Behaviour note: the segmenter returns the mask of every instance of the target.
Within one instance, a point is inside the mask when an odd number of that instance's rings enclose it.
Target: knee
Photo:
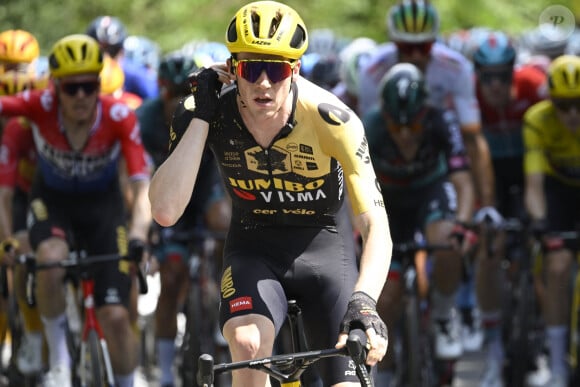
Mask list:
[[[269,355],[273,346],[274,338],[274,327],[264,327],[260,328],[255,324],[248,324],[234,327],[227,324],[224,328],[224,336],[228,342],[231,352],[239,359],[253,359],[261,356],[265,356]]]
[[[177,294],[178,294],[186,274],[188,270],[181,263],[177,264],[174,262],[168,262],[163,264],[160,272],[161,290],[161,296],[167,298],[177,301]]]
[[[118,305],[108,305],[101,308],[98,313],[99,321],[106,335],[115,336],[124,336],[130,333],[131,329],[128,310],[122,306]]]
[[[548,281],[554,281],[554,283],[564,284],[569,278],[571,266],[571,258],[566,251],[559,251],[550,253],[545,257],[546,271]]]
[[[56,262],[65,259],[68,255],[68,248],[66,242],[60,238],[52,237],[41,242],[38,246],[36,250],[36,259],[40,262],[44,263],[51,262]]]
[[[230,341],[230,347],[234,347],[236,352],[241,355],[247,358],[255,358],[259,352],[261,346],[260,333],[256,326],[247,326],[243,327],[239,327],[235,329]]]

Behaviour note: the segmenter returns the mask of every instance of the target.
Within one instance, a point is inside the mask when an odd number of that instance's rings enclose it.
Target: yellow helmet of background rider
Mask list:
[[[243,52],[262,54],[276,55],[295,60],[300,58],[306,50],[308,45],[307,29],[302,19],[296,11],[287,5],[273,1],[257,1],[248,4],[239,9],[231,21],[226,33],[226,46],[232,54]]]
[[[0,96],[12,95],[16,94],[25,90],[29,90],[34,88],[34,78],[32,75],[18,71],[11,70],[4,73],[0,75]]]
[[[39,43],[35,37],[27,31],[16,29],[7,30],[0,33],[0,62],[15,63],[30,63],[40,55]]]
[[[580,97],[580,57],[573,55],[562,55],[553,60],[548,69],[548,84],[550,97],[555,98],[576,98]]]
[[[65,37],[57,41],[52,48],[49,57],[49,67],[50,73],[53,78],[60,78],[66,76],[91,73],[100,73],[103,67],[103,55],[101,50],[97,41],[88,35],[80,34],[74,34]]]
[[[100,74],[101,92],[103,94],[109,95],[122,88],[124,83],[125,77],[124,72],[119,62],[107,55],[106,55],[104,59],[104,63],[103,68]]]

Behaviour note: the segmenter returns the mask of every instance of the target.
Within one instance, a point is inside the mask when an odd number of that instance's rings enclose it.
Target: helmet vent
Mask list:
[[[306,40],[306,32],[299,24],[296,29],[290,42],[290,46],[293,48],[299,48],[303,46]]]
[[[424,31],[425,28],[427,23],[428,14],[424,12],[420,12],[420,9],[417,3],[413,3],[412,6],[412,20],[409,21],[413,24],[411,31]],[[406,30],[409,30],[408,26]]]
[[[68,54],[68,56],[74,60],[76,60],[74,51],[69,47],[66,47],[66,50]]]
[[[228,28],[227,33],[227,38],[228,42],[236,42],[237,40],[236,22],[236,18],[234,18],[231,22]]]

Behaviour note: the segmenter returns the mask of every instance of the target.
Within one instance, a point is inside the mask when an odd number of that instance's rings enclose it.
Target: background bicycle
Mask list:
[[[0,266],[0,296],[7,307],[6,314],[6,322],[5,331],[0,332],[1,344],[1,353],[3,357],[6,352],[10,353],[10,357],[4,364],[4,358],[1,371],[3,379],[2,383],[12,386],[21,386],[25,387],[38,385],[42,378],[42,368],[34,372],[25,372],[19,367],[19,363],[22,359],[18,360],[19,352],[24,342],[24,322],[21,315],[14,287],[15,285],[14,278],[17,266],[25,267],[24,263],[17,260],[5,260],[3,256]],[[18,246],[0,246],[6,253],[13,249],[17,249]],[[24,356],[24,360],[30,360]]]
[[[412,241],[393,245],[393,252],[401,256],[402,270],[402,280],[404,284],[404,305],[400,328],[400,334],[401,344],[393,346],[398,349],[397,358],[397,378],[396,385],[400,386],[421,387],[432,387],[445,382],[451,382],[452,376],[441,372],[434,356],[431,323],[427,298],[427,284],[419,284],[417,274],[417,261],[426,261],[431,253],[438,250],[448,250],[454,248],[450,245],[440,245],[428,244],[423,241]]]
[[[27,266],[27,296],[29,304],[34,304],[35,273],[40,270],[45,270],[53,268],[62,268],[66,270],[67,274],[65,278],[71,282],[75,291],[80,291],[66,301],[72,301],[74,305],[67,305],[67,311],[73,311],[82,317],[82,329],[77,333],[81,336],[76,336],[74,331],[69,329],[68,343],[73,363],[73,382],[75,386],[92,387],[100,387],[105,386],[114,387],[115,383],[107,344],[96,316],[94,298],[94,280],[92,273],[99,264],[122,260],[136,263],[136,270],[140,293],[147,293],[147,284],[139,262],[135,262],[135,258],[122,256],[116,254],[88,255],[82,250],[73,250],[65,260],[43,264],[39,264],[32,255],[22,257]],[[77,317],[70,316],[69,321],[73,322]],[[78,310],[74,307],[82,309]]]

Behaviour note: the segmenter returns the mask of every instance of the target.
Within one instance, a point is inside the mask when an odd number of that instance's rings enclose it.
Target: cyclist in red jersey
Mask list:
[[[26,213],[28,202],[27,198],[35,164],[35,154],[29,124],[25,118],[13,118],[5,119],[0,117],[0,133],[2,133],[2,143],[0,151],[0,242],[9,251],[0,251],[0,258],[9,265],[17,254],[31,252],[26,227]],[[8,30],[0,33],[0,67],[4,67],[0,72],[0,95],[11,95],[28,90],[43,87],[47,77],[37,75],[32,71],[39,56],[39,44],[34,35],[24,30]],[[10,365],[15,365],[20,374],[31,375],[42,371],[42,324],[37,308],[27,304],[25,294],[25,274],[22,266],[17,265],[12,268],[12,281],[10,290],[16,298],[23,327],[23,335],[18,345],[17,353],[13,356]],[[2,299],[0,309],[6,311],[5,299]],[[2,323],[7,323],[8,319],[2,318]],[[5,328],[0,329],[5,333]]]
[[[140,137],[138,121],[132,110],[111,98],[99,95],[99,74],[103,66],[102,53],[97,42],[87,35],[69,35],[56,42],[49,55],[50,73],[54,84],[53,88],[25,93],[21,95],[0,97],[0,116],[24,116],[30,120],[37,154],[37,172],[32,186],[30,206],[27,220],[31,244],[39,263],[45,263],[65,259],[72,245],[85,249],[89,255],[114,253],[134,255],[141,254],[151,222],[151,213],[147,195],[149,183],[149,171]],[[107,339],[117,386],[124,387],[133,385],[133,375],[137,362],[137,340],[129,322],[128,301],[131,282],[126,265],[115,264],[97,270],[96,276],[95,301],[97,308],[97,315]],[[48,341],[50,370],[44,385],[64,387],[71,385],[71,359],[66,342],[66,328],[65,305],[62,288],[63,270],[55,269],[38,273],[36,298]],[[130,223],[127,228],[123,198],[119,186],[118,161],[121,156],[125,159],[134,199]]]
[[[546,97],[546,76],[538,70],[529,66],[514,69],[516,50],[507,35],[498,31],[490,31],[481,39],[474,52],[473,57],[476,77],[477,97],[480,105],[482,128],[490,149],[495,179],[495,195],[497,208],[502,217],[511,217],[522,218],[525,213],[523,205],[523,143],[522,134],[523,116],[528,108]],[[492,258],[484,250],[478,257],[476,284],[476,292],[484,330],[486,355],[486,365],[483,379],[485,386],[502,386],[502,365],[504,361],[504,351],[501,336],[501,319],[502,295],[498,283],[502,278],[501,261],[506,253],[505,237],[499,237],[494,239],[499,245]],[[491,218],[486,220],[496,225],[501,224],[501,218]],[[475,219],[480,222],[485,219]]]

